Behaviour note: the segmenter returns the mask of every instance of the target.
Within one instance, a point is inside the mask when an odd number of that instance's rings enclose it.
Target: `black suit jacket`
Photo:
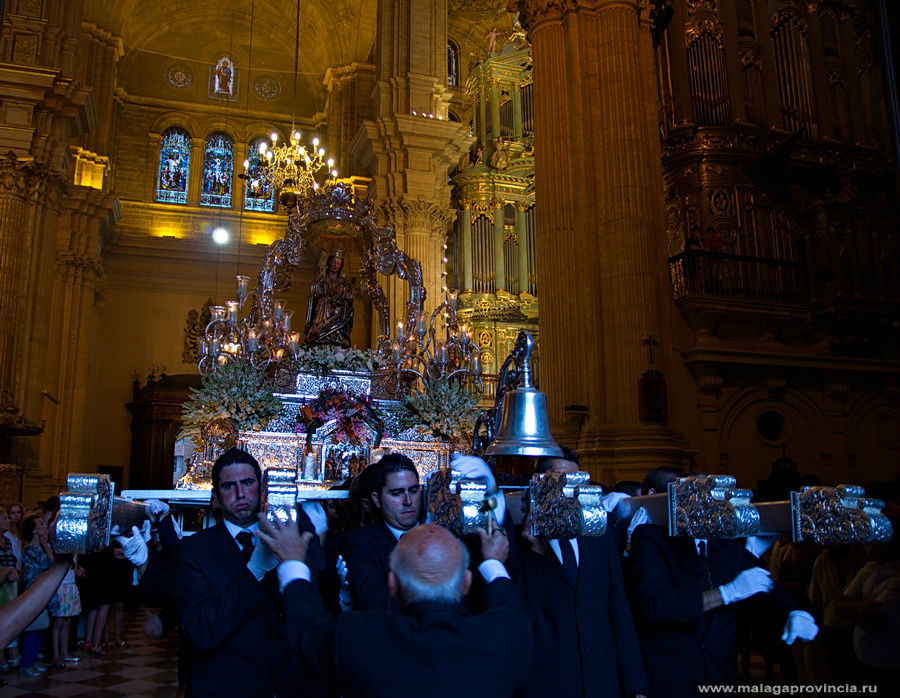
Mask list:
[[[702,592],[729,582],[742,570],[764,565],[745,549],[743,540],[708,540],[709,575],[692,538],[668,537],[661,526],[643,525],[636,528],[632,538],[630,574],[634,610],[649,677],[651,698],[674,698],[694,696],[697,683],[735,683],[737,679],[736,654],[738,604],[732,604],[703,613]],[[755,596],[753,600],[778,609],[782,617],[797,605],[777,585],[770,594]]]
[[[176,602],[183,638],[189,645],[186,656],[188,696],[248,696],[297,695],[297,664],[288,651],[277,605],[277,585],[271,574],[259,582],[248,569],[238,546],[222,522],[184,539],[178,549],[172,593]]]
[[[347,533],[342,542],[340,551],[347,566],[349,583],[353,598],[353,610],[399,610],[399,605],[388,593],[387,582],[390,555],[398,541],[383,522],[379,521],[359,529]]]
[[[355,611],[342,614],[336,621],[327,613],[313,585],[301,580],[290,583],[284,593],[287,632],[292,649],[301,651],[308,662],[314,665],[343,698],[413,697],[457,698],[468,694],[500,698],[514,695],[526,676],[531,662],[532,644],[529,623],[510,581],[500,578],[484,588],[486,612],[475,615],[468,614],[465,605],[428,602],[409,604],[398,613],[389,611]]]
[[[646,692],[646,679],[634,623],[624,587],[618,552],[610,536],[578,538],[579,560],[577,584],[574,588],[566,578],[561,565],[551,549],[544,556],[525,550],[520,586],[525,596],[526,609],[532,621],[535,641],[535,662],[521,695],[538,698],[557,696],[561,698],[619,696]]]

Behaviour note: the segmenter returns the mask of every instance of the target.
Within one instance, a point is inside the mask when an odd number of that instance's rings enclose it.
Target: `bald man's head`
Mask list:
[[[392,594],[400,596],[403,602],[430,601],[452,602],[459,601],[466,594],[471,583],[471,573],[468,569],[469,557],[465,546],[447,530],[437,525],[426,524],[418,527],[403,535],[391,555],[389,585]]]

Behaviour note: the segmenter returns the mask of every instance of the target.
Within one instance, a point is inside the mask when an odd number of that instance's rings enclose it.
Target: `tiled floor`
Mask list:
[[[0,698],[25,696],[40,697],[99,696],[145,696],[170,698],[175,695],[177,686],[176,662],[178,641],[176,632],[160,641],[150,641],[144,635],[141,627],[144,617],[143,612],[128,615],[126,647],[113,650],[107,657],[88,656],[82,651],[82,662],[65,669],[50,669],[42,679],[32,679],[13,672],[1,675],[9,684],[0,688]]]

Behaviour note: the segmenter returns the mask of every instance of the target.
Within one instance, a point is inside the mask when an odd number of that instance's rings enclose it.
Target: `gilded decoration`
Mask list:
[[[211,314],[210,309],[213,304],[212,298],[208,298],[200,311],[194,309],[190,309],[187,314],[184,331],[182,358],[182,363],[195,364],[199,361],[199,342],[207,326],[211,320]]]

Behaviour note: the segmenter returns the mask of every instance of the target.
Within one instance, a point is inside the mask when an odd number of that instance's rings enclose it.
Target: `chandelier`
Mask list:
[[[457,307],[457,291],[448,292],[445,301],[433,311],[427,327],[423,316],[418,317],[415,325],[398,323],[396,337],[391,346],[389,364],[395,373],[395,380],[421,381],[424,387],[435,382],[456,380],[462,383],[468,383],[477,392],[483,392],[480,363],[481,352],[469,335],[467,328],[458,324]],[[438,339],[436,324],[445,326],[446,335],[444,340]]]
[[[279,137],[276,132],[271,133],[272,146],[262,141],[257,148],[262,161],[258,179],[254,184],[260,180],[273,189],[281,192],[281,201],[286,206],[291,207],[297,198],[307,198],[321,187],[334,183],[338,176],[338,172],[334,167],[334,161],[331,157],[326,160],[326,150],[320,146],[319,138],[313,138],[311,147],[301,144],[302,133],[293,129],[287,142],[278,144]],[[244,161],[245,170],[249,170],[250,166],[249,160]]]

